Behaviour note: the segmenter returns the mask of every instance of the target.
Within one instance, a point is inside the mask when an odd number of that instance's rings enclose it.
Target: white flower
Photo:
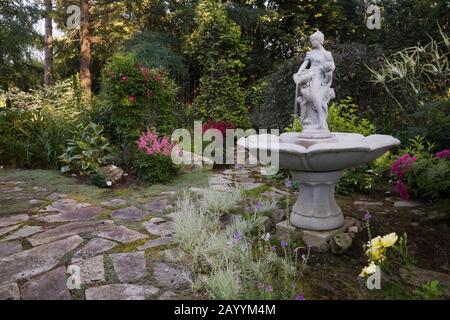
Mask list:
[[[377,265],[372,261],[367,267],[363,268],[363,269],[359,276],[364,278],[365,277],[369,275],[374,274],[377,270]]]
[[[107,181],[106,184],[109,188],[110,187],[112,186],[112,182],[111,181]]]
[[[270,237],[270,233],[267,233],[263,235],[262,238],[264,241],[269,241],[271,236]]]
[[[381,243],[385,248],[390,247],[394,245],[398,239],[398,237],[395,232],[390,234],[386,235],[381,238]]]

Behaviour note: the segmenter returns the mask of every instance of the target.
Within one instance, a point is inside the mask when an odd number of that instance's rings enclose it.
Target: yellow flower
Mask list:
[[[387,235],[386,235],[381,238],[381,242],[382,246],[386,248],[389,247],[393,246],[396,242],[398,239],[398,235],[397,237],[396,233],[392,233]]]
[[[381,247],[382,245],[381,240],[382,240],[381,236],[376,236],[378,237],[374,238],[369,242],[368,243],[368,247],[373,247],[373,246],[377,247]]]
[[[369,265],[362,269],[361,273],[360,273],[359,277],[363,277],[363,278],[368,276],[369,275],[374,274],[377,270],[377,265],[372,261]]]
[[[383,261],[385,258],[384,254],[385,250],[383,247],[379,246],[372,246],[368,249],[366,250],[366,254],[372,262],[373,261],[379,261],[377,260]]]

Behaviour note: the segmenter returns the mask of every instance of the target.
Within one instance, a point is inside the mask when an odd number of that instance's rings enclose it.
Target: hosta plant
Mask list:
[[[112,159],[112,149],[106,137],[102,136],[103,126],[93,123],[91,123],[86,126],[82,125],[78,125],[73,137],[67,141],[67,147],[65,153],[60,156],[59,159],[63,165],[61,169],[61,173],[74,172],[84,175],[88,175],[97,172],[99,168],[108,164],[109,164]]]

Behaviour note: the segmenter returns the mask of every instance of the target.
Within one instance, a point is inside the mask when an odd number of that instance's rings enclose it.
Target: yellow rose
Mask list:
[[[366,255],[373,261],[379,261],[377,260],[383,261],[385,258],[384,254],[385,250],[383,247],[379,246],[372,246],[367,250],[366,251]]]
[[[377,270],[377,265],[372,261],[367,267],[363,268],[359,276],[359,277],[363,277],[363,278],[369,275],[374,274]]]
[[[396,233],[392,233],[387,235],[386,235],[381,238],[381,242],[382,246],[386,248],[389,247],[393,246],[396,242],[398,239],[398,235],[397,237]]]

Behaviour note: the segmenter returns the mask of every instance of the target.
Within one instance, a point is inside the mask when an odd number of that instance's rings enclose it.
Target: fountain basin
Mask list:
[[[372,135],[365,137],[361,134],[349,133],[332,133],[331,138],[321,139],[305,139],[298,133],[285,133],[280,136],[266,134],[260,135],[255,135],[239,139],[238,145],[252,152],[270,152],[272,157],[278,153],[279,168],[289,169],[293,177],[298,181],[300,188],[299,198],[293,207],[290,219],[292,224],[299,228],[316,231],[337,229],[342,226],[344,222],[342,211],[335,200],[334,193],[336,185],[342,176],[344,169],[365,164],[381,156],[386,152],[400,144],[400,140],[388,135]]]

